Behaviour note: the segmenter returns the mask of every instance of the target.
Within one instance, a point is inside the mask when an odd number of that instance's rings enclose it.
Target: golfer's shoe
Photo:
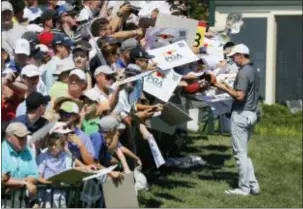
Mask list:
[[[238,188],[236,189],[230,189],[225,191],[224,193],[226,194],[233,195],[238,195],[247,196],[251,193],[247,192],[245,192]]]
[[[260,188],[258,187],[256,188],[251,189],[250,193],[254,195],[260,195],[261,193]]]

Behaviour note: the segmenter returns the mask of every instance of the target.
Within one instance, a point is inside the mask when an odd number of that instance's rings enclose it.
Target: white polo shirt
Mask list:
[[[107,101],[109,102],[109,98],[112,93],[112,90],[110,90],[109,95],[107,95],[102,91],[99,89],[97,85],[95,85],[94,88],[92,88],[86,91],[89,92],[97,93],[98,97],[98,102],[99,104],[104,102]]]
[[[87,6],[83,6],[85,7],[81,10],[79,15],[77,19],[79,21],[89,20],[93,19],[93,14],[89,7]]]

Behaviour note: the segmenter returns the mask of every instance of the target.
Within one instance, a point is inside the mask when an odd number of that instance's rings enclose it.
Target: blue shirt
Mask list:
[[[8,65],[8,68],[12,70],[14,72],[22,73],[21,72],[22,68],[16,65],[16,64],[15,60],[11,60]]]
[[[37,121],[33,124],[31,124],[29,120],[27,115],[22,115],[17,117],[11,122],[20,122],[24,124],[28,129],[31,133],[33,133],[37,131],[49,123],[49,121],[42,117],[39,118],[38,121]]]
[[[18,179],[23,179],[30,176],[37,178],[38,178],[38,168],[33,154],[29,147],[26,147],[25,150],[24,150],[20,152],[16,152],[6,139],[2,143],[2,173],[11,172],[10,175],[15,178]]]
[[[116,62],[117,68],[119,69],[123,69],[127,67],[127,65],[123,62],[121,58],[119,58]]]
[[[95,156],[95,151],[90,138],[86,133],[77,128],[75,128],[75,134],[79,137],[90,155],[93,157]],[[68,147],[69,149],[72,154],[78,159],[82,161],[82,159],[81,155],[80,150],[76,144],[70,143],[69,142]]]
[[[100,132],[96,132],[92,134],[91,133],[90,137],[95,153],[94,158],[95,160],[99,160],[100,154],[100,152],[104,152],[104,151],[106,148],[106,142],[103,136]]]
[[[62,152],[56,157],[51,154],[50,151],[46,151],[45,153],[41,153],[38,157],[37,161],[38,165],[38,170],[40,175],[47,179],[59,173],[69,169],[73,167],[73,163],[72,158],[70,155],[65,152]]]

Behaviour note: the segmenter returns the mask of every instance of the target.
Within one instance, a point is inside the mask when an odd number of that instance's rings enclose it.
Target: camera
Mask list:
[[[123,5],[129,5],[130,11],[131,13],[137,16],[138,16],[139,13],[141,9],[141,7],[138,7],[131,5],[129,1],[125,1]]]

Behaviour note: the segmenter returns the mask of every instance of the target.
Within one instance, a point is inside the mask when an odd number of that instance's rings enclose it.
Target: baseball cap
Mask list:
[[[250,51],[248,47],[246,45],[242,44],[237,44],[239,45],[235,45],[232,49],[231,51],[227,56],[231,57],[232,56],[236,54],[237,53],[241,54],[245,54],[249,55]]]
[[[27,111],[29,110],[33,110],[37,109],[40,105],[47,105],[50,100],[50,96],[44,96],[40,93],[38,92],[34,92],[30,94],[29,94],[25,101],[26,105]]]
[[[56,33],[54,36],[52,43],[53,46],[55,46],[59,44],[69,47],[72,47],[73,43],[70,39],[69,37],[64,34],[60,33]]]
[[[70,4],[66,3],[61,5],[60,5],[58,9],[57,10],[57,14],[59,18],[63,13],[64,13],[66,12],[72,15],[73,13],[74,15],[74,11],[73,11],[75,7]]]
[[[14,12],[13,8],[10,2],[6,1],[2,1],[1,4],[2,12],[8,10],[12,12]]]
[[[23,123],[17,122],[13,122],[9,124],[6,129],[5,133],[8,135],[14,135],[18,137],[24,137],[28,135],[29,133],[30,135],[30,133],[27,128]]]
[[[49,132],[49,134],[56,133],[63,134],[72,133],[73,131],[67,127],[67,124],[63,122],[56,122],[54,126]]]
[[[26,41],[29,41],[30,44],[39,44],[40,42],[38,38],[38,34],[36,32],[30,31],[25,32],[21,37],[21,38],[28,40]]]
[[[44,32],[39,35],[38,36],[39,41],[40,39],[40,43],[45,45],[48,46],[51,44],[52,44],[53,40],[55,35],[53,33],[49,32]]]
[[[41,18],[41,23],[44,23],[46,21],[54,18],[56,14],[56,11],[52,10],[48,10],[50,9],[46,10],[46,11],[42,13]]]
[[[63,102],[60,107],[60,110],[62,110],[67,113],[72,113],[79,114],[80,112],[79,106],[74,102],[70,101],[65,101],[67,102]]]
[[[103,65],[99,67],[95,70],[94,75],[95,76],[99,75],[101,73],[107,74],[108,75],[117,73],[112,69],[112,68],[106,65]]]
[[[129,64],[125,70],[125,74],[128,76],[133,76],[137,75],[141,73],[141,69],[138,65],[134,64]]]
[[[14,45],[14,53],[17,54],[24,54],[28,56],[30,55],[30,45],[29,41],[23,38],[19,38],[21,39],[17,39]]]
[[[73,75],[75,75],[82,80],[86,82],[87,80],[86,81],[86,76],[83,70],[79,69],[75,69],[71,71],[69,75],[69,77]]]
[[[138,45],[138,41],[136,39],[132,38],[130,39],[128,39],[122,42],[121,46],[120,50],[121,48],[121,51],[127,50],[131,50],[137,47]]]
[[[70,71],[76,68],[74,61],[70,58],[66,58],[62,60],[59,66],[54,74],[55,75],[59,75],[64,72]]]
[[[96,91],[88,90],[82,93],[84,94],[80,97],[83,97],[81,98],[86,97],[90,100],[95,102],[100,103],[100,99],[99,95]]]
[[[119,120],[116,116],[110,115],[106,116],[105,116],[100,119],[100,127],[102,132],[114,131],[118,129],[118,130],[125,129],[125,125],[119,121]]]
[[[82,40],[78,42],[77,43],[73,49],[73,53],[78,50],[80,50],[88,52],[91,50],[92,50],[92,46],[91,45],[88,41]]]
[[[22,76],[31,77],[40,76],[40,73],[39,68],[34,65],[30,64],[22,68],[21,73]]]
[[[45,53],[49,53],[49,49],[46,45],[42,44],[38,44],[37,46],[36,44],[36,48],[39,48],[41,52]]]
[[[130,54],[130,58],[131,60],[138,59],[151,59],[155,57],[153,55],[149,55],[142,47],[139,46],[131,50]]]

